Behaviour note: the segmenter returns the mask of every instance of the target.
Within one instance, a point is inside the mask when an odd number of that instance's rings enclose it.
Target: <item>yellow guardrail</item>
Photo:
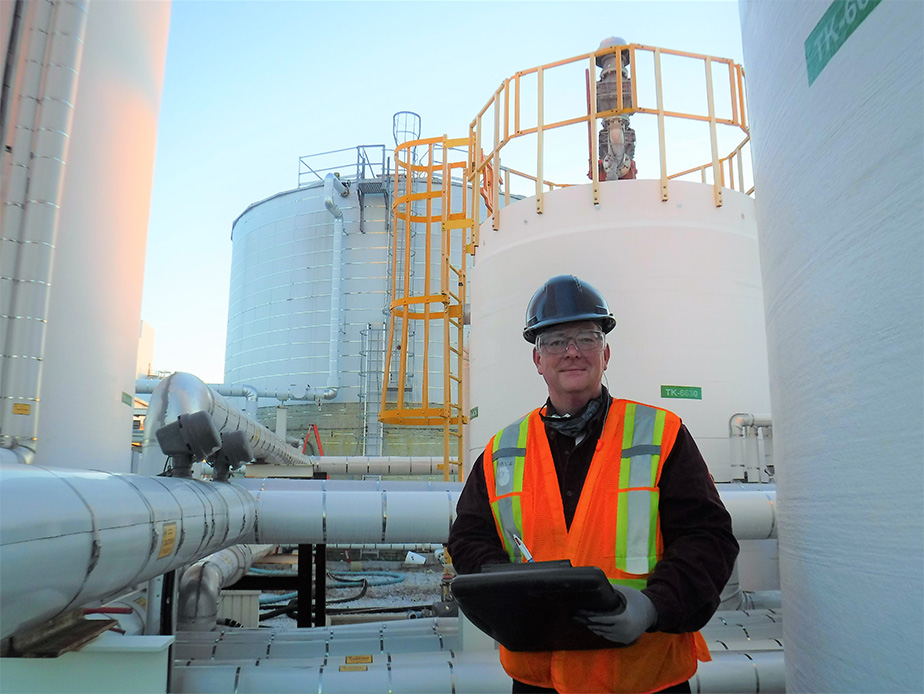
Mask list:
[[[580,181],[553,183],[547,176],[547,136],[553,130],[577,126],[587,129],[586,154],[595,203],[599,201],[599,174],[596,130],[599,120],[621,116],[645,115],[655,117],[662,201],[668,199],[668,181],[697,172],[711,172],[716,206],[722,205],[722,187],[734,187],[746,193],[753,189],[746,185],[744,154],[748,139],[743,68],[732,60],[638,44],[614,46],[518,72],[502,82],[470,123],[468,176],[474,188],[480,191],[497,229],[499,222],[497,211],[501,187],[497,172],[504,171],[504,194],[509,196],[513,176],[532,183],[538,212],[543,212],[544,192]],[[677,171],[668,168],[669,139],[666,124],[669,119],[703,123],[708,127],[707,148],[700,164]],[[664,62],[667,56],[672,60],[669,69],[689,74],[689,68],[679,62],[701,63],[704,74],[705,108],[668,108],[665,102]],[[628,55],[627,76],[617,69],[616,108],[597,110],[595,75],[599,58],[614,55]],[[526,136],[535,136],[534,155],[531,160],[520,153],[514,168],[508,165],[506,149]],[[725,157],[720,156],[719,127],[733,128],[744,134]],[[727,103],[720,114],[716,101],[717,84],[726,93]],[[584,103],[576,103],[574,84],[579,79],[585,93]],[[547,108],[554,104],[560,111],[562,103],[568,113],[547,118]],[[474,217],[478,216],[480,202],[476,197]],[[561,78],[558,73],[569,69],[570,73]],[[738,164],[737,177],[731,163]],[[571,98],[558,96],[568,93],[570,87]],[[583,73],[573,70],[584,65]],[[724,168],[726,162],[729,166],[727,177]]]

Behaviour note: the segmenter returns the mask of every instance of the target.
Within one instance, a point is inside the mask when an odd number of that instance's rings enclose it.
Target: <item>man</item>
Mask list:
[[[537,561],[569,559],[574,566],[599,566],[627,605],[621,613],[582,612],[575,618],[614,645],[607,649],[546,652],[512,652],[500,646],[500,660],[513,681],[513,692],[687,692],[698,662],[711,659],[698,631],[714,614],[738,553],[729,518],[695,443],[678,417],[669,411],[611,397],[601,382],[611,354],[604,337],[617,325],[602,296],[592,286],[569,274],[550,278],[529,301],[524,338],[534,344],[533,361],[549,392],[545,405],[495,435],[473,467],[461,495],[447,546],[458,573],[476,573],[486,564],[524,561],[515,535]]]

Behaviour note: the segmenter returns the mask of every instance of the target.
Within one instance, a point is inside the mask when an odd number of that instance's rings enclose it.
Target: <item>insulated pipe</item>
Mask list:
[[[719,493],[722,501],[731,516],[734,535],[739,540],[769,539],[777,537],[777,529],[775,509],[776,490],[758,491],[733,491],[720,489]]]
[[[324,186],[324,203],[326,208],[334,218],[331,277],[331,298],[329,344],[329,368],[327,388],[319,394],[319,399],[331,400],[335,398],[340,387],[339,358],[342,281],[343,229],[343,213],[333,198],[335,190],[341,197],[349,196],[349,189],[332,173],[325,175]]]
[[[370,457],[348,456],[325,456],[311,456],[316,470],[323,471],[333,474],[352,474],[435,475],[442,475],[443,458],[432,456],[388,456]]]
[[[319,489],[315,486],[302,491],[263,489],[253,491],[257,506],[257,518],[253,533],[246,541],[256,543],[291,544],[394,543],[411,542],[446,543],[460,491],[410,491],[364,490],[360,491]],[[737,539],[765,539],[776,536],[772,492],[727,492],[721,496],[732,516],[733,530]]]
[[[0,587],[1,639],[93,600],[104,599],[131,586],[189,564],[220,549],[239,543],[253,530],[255,511],[253,496],[235,485],[176,478],[152,477],[83,470],[0,464],[0,564],[4,568]]]
[[[60,207],[87,16],[87,10],[84,2],[51,2],[44,0],[36,4],[26,63],[28,69],[20,99],[17,127],[12,146],[15,155],[12,168],[15,172],[13,183],[4,195],[3,234],[11,234],[15,244],[4,241],[4,253],[15,248],[15,261],[10,264],[13,280],[9,284],[9,302],[0,313],[0,333],[7,338],[0,349],[0,445],[10,448],[22,446],[34,452],[37,438],[41,378],[55,244],[58,232]],[[28,177],[23,189],[23,174]]]
[[[263,661],[258,665],[240,661],[209,664],[193,661],[185,664],[178,660],[174,668],[173,691],[177,694],[203,694],[234,691],[241,694],[256,692],[358,692],[399,691],[408,694],[435,694],[457,692],[472,694],[509,692],[511,680],[501,666],[496,652],[492,651],[460,651],[417,653],[389,653],[373,654],[372,661],[365,669],[341,668],[342,660],[316,658],[312,661]],[[781,694],[785,693],[783,651],[727,652],[712,653],[712,662],[701,663],[691,682],[692,690],[700,693],[723,692]]]
[[[147,591],[143,589],[134,591],[121,597],[101,603],[97,609],[96,618],[110,618],[118,621],[118,628],[127,635],[143,635],[146,621]],[[109,608],[114,608],[120,612],[108,612]],[[94,604],[91,603],[84,607],[90,607]],[[120,611],[129,610],[127,614]]]
[[[271,553],[275,545],[235,545],[203,558],[184,571],[180,582],[178,602],[177,629],[183,631],[211,631],[215,629],[218,615],[220,594],[223,587],[232,585],[244,575],[255,561]]]
[[[460,494],[455,492],[355,491],[263,491],[254,491],[257,518],[252,533],[243,541],[251,543],[295,544],[376,543],[401,543],[405,542],[442,543],[448,539],[450,526],[455,516],[455,507]]]
[[[347,491],[410,491],[423,492],[446,491],[458,493],[462,491],[464,483],[440,480],[432,481],[397,480],[325,480],[278,478],[241,478],[232,482],[250,491]]]
[[[276,464],[311,466],[311,460],[288,445],[271,431],[233,407],[221,396],[192,374],[177,372],[160,381],[154,389],[148,408],[142,451],[141,472],[145,474],[158,474],[163,468],[166,458],[162,452],[156,437],[157,430],[166,424],[174,422],[179,415],[202,411],[208,412],[220,433],[238,430],[244,433],[253,449],[255,458]]]

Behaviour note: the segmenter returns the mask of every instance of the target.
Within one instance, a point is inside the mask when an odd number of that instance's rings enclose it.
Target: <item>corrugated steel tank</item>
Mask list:
[[[764,285],[778,479],[779,539],[788,692],[919,692],[924,690],[924,523],[921,506],[924,490],[921,444],[924,434],[924,231],[924,122],[921,110],[924,87],[924,15],[920,2],[830,2],[793,3],[743,2],[741,8],[743,45],[748,74],[761,259]]]
[[[537,214],[535,199],[521,200],[501,210],[499,231],[484,223],[471,277],[472,321],[470,348],[471,407],[478,411],[471,421],[471,461],[476,458],[492,435],[515,417],[543,404],[548,393],[531,360],[532,346],[521,337],[528,300],[546,279],[559,274],[576,274],[602,292],[619,324],[607,338],[612,351],[605,382],[614,396],[653,404],[677,412],[691,431],[719,482],[730,479],[728,419],[737,412],[770,413],[765,335],[754,199],[725,188],[723,206],[715,207],[712,185],[686,181],[669,181],[669,200],[661,202],[660,180],[631,180],[600,183],[600,205],[593,205],[591,185],[572,186],[545,193],[544,214]],[[700,388],[701,399],[662,397],[662,385]],[[667,395],[694,394],[689,390],[666,390]]]
[[[365,196],[363,212],[363,232],[359,228],[360,209],[355,189],[345,198],[335,195],[335,202],[342,211],[344,226],[340,345],[329,345],[334,218],[324,205],[324,182],[280,193],[250,206],[232,225],[232,256],[225,369],[225,382],[251,385],[264,390],[303,391],[307,386],[322,389],[328,384],[329,349],[339,349],[342,387],[337,399],[356,401],[365,388],[363,358],[371,349],[367,343],[374,340],[380,349],[390,283],[388,259],[389,239],[386,229],[388,211],[384,195]]]
[[[278,194],[250,206],[232,225],[232,257],[225,373],[225,382],[251,385],[260,390],[289,391],[297,395],[309,387],[321,391],[330,384],[331,350],[337,350],[340,387],[331,405],[321,404],[330,429],[359,431],[359,444],[351,435],[343,441],[343,454],[381,454],[384,428],[377,421],[384,376],[387,320],[394,270],[391,263],[394,240],[390,207],[394,192],[394,176],[386,174],[374,179],[343,180],[350,192],[345,198],[335,194],[333,200],[342,213],[343,226],[339,323],[339,342],[331,345],[332,267],[335,228],[334,217],[326,207],[323,180]],[[422,294],[427,260],[423,224],[416,225],[412,237],[410,273],[414,290]],[[423,325],[412,326],[411,367],[405,383],[412,399],[422,369],[424,345]],[[429,365],[431,384],[442,384],[442,337],[430,334]],[[431,275],[440,277],[439,245],[429,259]],[[394,359],[388,388],[397,391],[397,363]],[[393,429],[395,445],[403,448],[410,444]],[[431,386],[431,395],[443,393],[441,386]],[[367,190],[360,202],[359,189]],[[404,258],[403,246],[397,256]],[[398,243],[404,244],[402,231]]]

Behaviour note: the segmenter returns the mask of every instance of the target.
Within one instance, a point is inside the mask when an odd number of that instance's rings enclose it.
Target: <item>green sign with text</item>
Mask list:
[[[804,46],[809,85],[813,83],[828,63],[856,29],[882,0],[834,0],[806,40]]]
[[[691,399],[702,400],[702,388],[691,386],[679,386],[661,385],[661,398]]]

